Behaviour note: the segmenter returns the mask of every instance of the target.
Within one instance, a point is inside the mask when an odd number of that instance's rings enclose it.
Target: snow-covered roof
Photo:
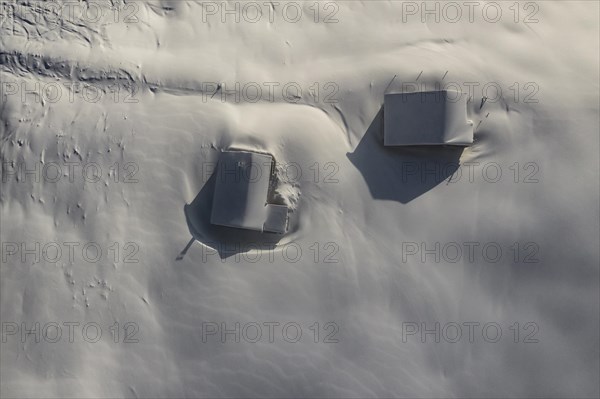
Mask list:
[[[459,92],[447,90],[436,91],[388,94],[384,95],[384,146],[442,145],[448,145],[467,146],[473,144],[473,127],[471,122],[467,120],[466,105],[467,99],[465,94]]]
[[[267,203],[273,159],[270,155],[243,151],[225,151],[220,154],[216,172],[216,180],[211,217],[211,224],[268,232],[283,233],[287,230],[287,206]]]

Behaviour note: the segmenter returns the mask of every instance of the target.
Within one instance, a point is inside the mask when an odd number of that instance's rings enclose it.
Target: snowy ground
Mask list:
[[[1,1],[0,73],[1,249],[0,289],[2,333],[0,364],[1,397],[420,397],[599,397],[599,2],[433,2],[367,1],[271,2],[115,1],[42,3]],[[292,209],[289,232],[282,237],[225,235],[207,228],[211,248],[195,241],[181,260],[176,260],[191,238],[182,207],[192,203],[210,210],[210,177],[220,150],[243,149],[271,153],[277,161],[278,198]],[[463,91],[469,97],[468,114],[475,127],[475,144],[465,149],[392,149],[381,146],[383,93],[441,88]]]

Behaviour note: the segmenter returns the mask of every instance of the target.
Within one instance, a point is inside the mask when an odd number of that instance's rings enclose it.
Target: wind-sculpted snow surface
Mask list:
[[[1,159],[0,396],[21,398],[180,397],[461,397],[599,397],[599,351],[599,8],[597,2],[399,2],[371,1],[265,2],[121,1],[0,2],[0,155]],[[209,223],[219,155],[224,151],[249,151],[273,156],[274,173],[268,201],[287,206],[289,221],[284,235],[244,235],[227,227],[217,229]],[[384,94],[440,90],[463,93],[474,132],[474,144],[466,147],[384,147]],[[194,205],[194,225],[207,239],[193,242],[183,208]]]

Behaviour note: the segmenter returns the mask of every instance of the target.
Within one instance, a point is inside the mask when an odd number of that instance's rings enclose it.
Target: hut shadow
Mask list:
[[[218,254],[222,260],[234,256],[239,259],[240,254],[252,251],[272,250],[283,237],[283,234],[263,232],[214,225],[210,222],[213,203],[213,198],[217,176],[216,170],[207,181],[191,203],[184,206],[186,221],[192,237],[190,241],[181,253],[177,256],[176,260],[182,260],[194,241],[198,241],[202,244],[203,261],[210,255]]]
[[[424,146],[402,147],[384,147],[383,142],[383,107],[381,107],[353,153],[347,153],[348,160],[356,166],[363,176],[371,194],[374,199],[398,201],[405,204],[424,194],[452,176],[460,167],[460,158],[464,148],[453,146]]]

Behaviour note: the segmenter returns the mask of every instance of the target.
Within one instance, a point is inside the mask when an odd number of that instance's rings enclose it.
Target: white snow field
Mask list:
[[[369,1],[64,1],[0,1],[0,65],[1,249],[0,282],[0,397],[6,398],[199,398],[203,397],[410,398],[599,398],[599,256],[599,3],[595,1],[477,1],[473,2]],[[273,156],[276,166],[269,202],[289,207],[287,232],[280,235],[215,226],[210,223],[217,160],[221,151],[252,151]],[[383,147],[384,94],[438,90],[462,93],[475,136],[472,146]],[[193,241],[183,208],[188,204],[194,229],[205,242]]]

